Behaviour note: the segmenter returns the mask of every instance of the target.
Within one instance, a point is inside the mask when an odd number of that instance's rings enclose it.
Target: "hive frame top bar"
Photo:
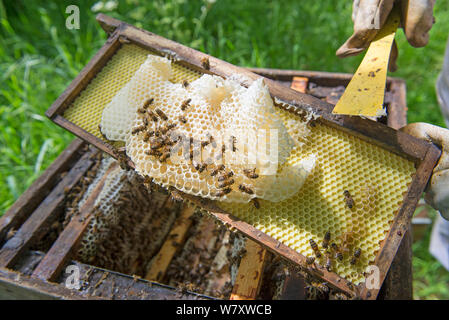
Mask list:
[[[301,115],[305,111],[312,111],[321,117],[317,119],[327,125],[346,132],[415,162],[417,170],[406,193],[402,204],[374,262],[379,267],[380,283],[382,283],[405,233],[417,203],[439,158],[441,151],[433,145],[371,120],[331,114],[332,105],[312,96],[300,93],[268,79],[263,78],[272,96],[291,105],[288,111]],[[169,56],[180,64],[201,72],[227,77],[233,74],[240,74],[252,81],[261,77],[245,69],[230,64],[208,55],[99,13],[97,19],[101,26],[110,36],[105,44],[69,86],[47,111],[46,115],[59,125],[111,155],[116,156],[114,148],[92,134],[71,123],[62,116],[63,113],[121,46],[124,43],[132,43],[161,55]],[[305,265],[305,257],[294,250],[263,233],[251,225],[234,217],[216,206],[214,202],[189,195],[183,195],[189,200],[205,210],[230,227],[238,230],[276,254],[280,255],[295,265]],[[369,289],[363,284],[355,287],[337,275],[319,266],[309,272],[327,281],[330,286],[351,294],[356,294],[365,299],[376,299],[379,288]],[[201,58],[209,58],[210,68],[206,71],[201,65]],[[241,83],[246,87],[250,83]]]

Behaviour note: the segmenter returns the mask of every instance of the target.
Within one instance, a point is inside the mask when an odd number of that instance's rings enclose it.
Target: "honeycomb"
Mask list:
[[[115,165],[104,180],[104,185],[94,203],[94,214],[82,237],[78,251],[78,257],[82,261],[126,273],[130,270],[141,275],[145,274],[146,264],[157,251],[168,233],[177,214],[176,206],[169,212],[159,209],[166,200],[167,196],[157,192],[150,193],[142,184],[137,173],[133,171],[126,171]],[[77,205],[79,210],[92,193],[112,165],[117,163],[115,159],[105,155],[101,161],[100,165],[95,177]]]
[[[205,75],[192,82],[186,87],[181,84],[168,81],[171,76],[171,61],[165,58],[150,55],[129,82],[112,100],[104,109],[101,124],[102,132],[108,139],[126,141],[126,153],[134,163],[137,171],[144,176],[150,176],[159,184],[173,186],[184,192],[216,200],[246,202],[253,198],[279,201],[288,198],[298,191],[314,164],[314,156],[282,167],[295,144],[276,112],[268,90],[261,78],[246,88],[233,79],[223,79],[217,76]],[[159,157],[147,153],[156,143],[155,138],[148,138],[148,132],[153,132],[169,124],[177,124],[176,129],[169,134],[174,138],[182,137],[176,144],[168,149],[171,156],[162,162]],[[233,192],[219,196],[215,195],[221,190],[218,177],[224,172],[233,172]],[[257,168],[258,179],[251,179],[244,174],[245,169],[250,170]],[[226,165],[226,169],[212,178],[211,174],[219,163]],[[193,163],[210,164],[204,171],[196,169]],[[249,186],[253,192],[249,193],[237,189],[242,184]],[[196,140],[192,148],[199,153],[190,155],[190,138]],[[153,102],[148,107],[148,112],[141,107],[151,98]],[[182,107],[187,99],[191,102],[185,111]],[[156,110],[163,111],[163,117],[156,117]],[[136,134],[131,133],[137,128],[146,127]],[[153,112],[157,122],[151,119],[149,112]],[[185,124],[178,120],[181,116],[185,117]],[[235,146],[229,142],[232,136],[235,140]],[[200,145],[204,142],[208,143],[204,148]],[[226,150],[222,155],[222,145]]]
[[[351,232],[354,236],[353,246],[363,249],[360,259],[355,266],[349,263],[349,253],[345,253],[343,262],[334,262],[333,271],[356,284],[364,280],[363,273],[367,266],[373,262],[383,240],[403,200],[403,194],[407,189],[416,170],[413,162],[337,129],[315,122],[315,126],[304,127],[299,117],[276,107],[276,112],[282,119],[290,135],[294,138],[294,132],[309,131],[307,138],[300,141],[287,160],[291,162],[300,161],[313,154],[316,158],[315,169],[308,177],[303,188],[290,199],[275,203],[264,200],[260,201],[261,207],[258,211],[250,204],[220,202],[220,206],[291,248],[306,256],[313,256],[308,239],[313,238],[321,248],[322,239],[326,231],[331,231],[333,240]],[[89,132],[101,138],[98,128],[103,110],[116,94],[132,77],[146,59],[150,52],[134,45],[123,45],[74,102],[64,113],[65,118]],[[191,81],[198,78],[201,74],[174,63],[170,81],[181,82],[185,79]],[[354,199],[354,206],[351,210],[345,205],[344,190],[348,190]]]

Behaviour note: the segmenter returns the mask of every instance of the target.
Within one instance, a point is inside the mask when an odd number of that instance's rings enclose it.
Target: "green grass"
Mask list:
[[[81,28],[77,30],[65,29],[65,8],[75,1],[0,1],[0,216],[42,172],[68,144],[73,136],[55,125],[44,117],[44,112],[78,73],[105,41],[106,36],[95,20],[96,13],[91,10],[96,1],[76,1],[80,9]],[[335,51],[351,33],[351,2],[334,0],[304,1],[217,0],[216,2],[179,0],[167,1],[128,1],[121,1],[113,11],[102,10],[107,14],[241,66],[329,71],[334,72],[354,72],[362,57],[357,57],[341,60],[335,57]],[[400,53],[398,64],[400,70],[393,75],[406,79],[408,88],[409,122],[424,121],[439,125],[444,124],[436,99],[434,89],[435,80],[441,67],[446,40],[449,34],[449,2],[437,1],[435,13],[437,22],[432,29],[430,43],[426,48],[414,49],[407,44],[401,31],[397,37]],[[440,276],[441,268],[427,253],[426,240],[414,245],[415,258],[416,298],[449,298],[449,293],[441,289]]]
[[[449,274],[439,262],[429,253],[430,233],[430,228],[421,241],[414,242],[413,247],[413,279],[414,299],[449,299]],[[429,209],[429,215],[433,221],[438,213],[436,211]]]

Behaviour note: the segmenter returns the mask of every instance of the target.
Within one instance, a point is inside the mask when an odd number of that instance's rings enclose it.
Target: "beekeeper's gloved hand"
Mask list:
[[[427,203],[440,212],[440,213],[444,219],[449,220],[449,130],[433,125],[425,123],[412,123],[400,129],[402,131],[435,144],[442,149],[442,154],[437,165],[435,167],[430,182],[427,187],[426,192],[425,199]]]
[[[354,33],[336,52],[337,56],[342,58],[358,54],[367,48],[385,22],[393,7],[395,0],[354,0],[353,7],[352,19],[354,23]],[[413,47],[423,47],[428,43],[429,37],[428,33],[434,23],[433,10],[435,0],[396,0],[401,10],[401,23],[408,41]],[[394,41],[390,59],[389,67],[390,71],[396,71],[396,60],[398,53],[396,44]]]

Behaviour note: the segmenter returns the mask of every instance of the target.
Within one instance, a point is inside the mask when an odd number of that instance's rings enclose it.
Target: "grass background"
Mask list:
[[[95,14],[102,12],[240,66],[328,71],[353,73],[363,57],[355,57],[343,60],[336,58],[335,51],[352,32],[351,13],[351,1],[326,0],[316,1],[280,1],[242,0],[192,1],[184,0],[162,1],[75,1],[0,1],[0,216],[73,139],[72,135],[52,123],[43,116],[45,111],[78,73],[105,41],[106,35],[95,21]],[[398,60],[399,70],[393,75],[407,80],[408,122],[422,121],[444,126],[443,120],[436,100],[434,84],[442,64],[449,26],[449,1],[437,1],[435,11],[436,23],[431,31],[430,44],[424,48],[416,49],[408,45],[401,31],[397,37],[400,54]],[[429,231],[424,238],[414,244],[414,279],[415,299],[449,299],[449,273],[428,253]],[[66,7],[72,4],[79,5],[81,26],[79,30],[69,30],[65,27]]]

